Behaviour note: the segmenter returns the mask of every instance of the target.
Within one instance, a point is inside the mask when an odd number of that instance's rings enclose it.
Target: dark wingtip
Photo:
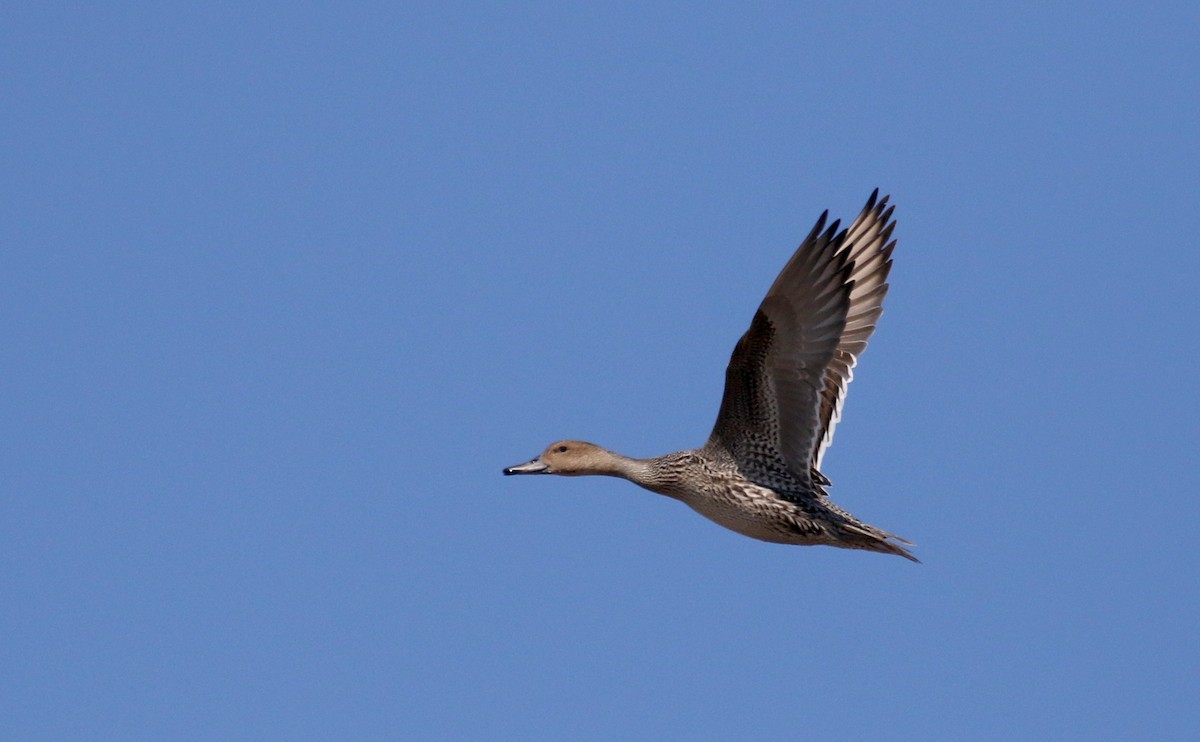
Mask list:
[[[833,240],[838,234],[841,224],[841,219],[835,219],[827,228],[822,236],[825,240]]]
[[[825,226],[829,213],[827,208],[821,215],[805,239],[801,244],[809,242],[817,238],[825,228]]]

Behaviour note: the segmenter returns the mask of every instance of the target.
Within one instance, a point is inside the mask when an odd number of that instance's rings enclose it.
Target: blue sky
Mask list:
[[[1144,739],[1189,739],[1199,724],[1198,476],[1196,178],[1200,13],[1194,3],[619,4],[16,3],[0,18],[0,245],[0,422],[0,730],[6,738]],[[721,529],[676,503],[612,479],[502,478],[499,471],[568,436],[642,457],[701,444],[717,412],[726,359],[773,277],[823,209],[851,218],[877,185],[897,204],[899,245],[884,319],[860,366],[826,467],[835,500],[869,522],[911,538],[924,565],[874,554],[762,544]]]

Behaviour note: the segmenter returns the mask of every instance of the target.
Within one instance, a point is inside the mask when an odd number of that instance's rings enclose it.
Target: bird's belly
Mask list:
[[[824,531],[812,520],[806,517],[793,505],[771,494],[767,495],[748,494],[734,499],[707,497],[684,498],[684,502],[706,518],[726,528],[748,537],[768,542],[790,544],[809,544],[825,542]]]

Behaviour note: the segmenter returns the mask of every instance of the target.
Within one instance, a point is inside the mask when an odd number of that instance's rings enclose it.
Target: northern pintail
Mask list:
[[[552,444],[534,461],[504,469],[504,474],[606,475],[624,478],[654,492],[680,500],[705,517],[740,534],[772,543],[832,546],[893,554],[919,561],[899,543],[910,542],[861,521],[832,502],[824,488],[831,482],[818,470],[840,417],[851,374],[881,314],[895,241],[889,241],[895,225],[887,195],[879,200],[877,188],[850,228],[839,231],[838,220],[826,227],[826,210],[774,282],[735,349],[727,368],[724,395],[713,431],[704,447],[645,459],[630,458],[584,441],[564,440]]]

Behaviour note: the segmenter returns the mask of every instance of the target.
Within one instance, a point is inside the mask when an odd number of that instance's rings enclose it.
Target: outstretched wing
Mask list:
[[[887,278],[892,265],[891,254],[897,242],[890,240],[895,224],[892,218],[894,206],[888,206],[888,195],[877,201],[877,188],[863,209],[848,230],[838,249],[852,265],[849,275],[851,283],[845,326],[833,357],[826,369],[820,407],[820,439],[811,461],[813,468],[819,469],[824,453],[832,442],[835,428],[840,418],[848,386],[853,377],[852,371],[865,348],[881,314],[883,301],[888,289]]]
[[[844,248],[847,231],[838,232],[838,221],[826,228],[827,211],[785,266],[763,300],[749,328],[735,348],[727,369],[725,390],[718,417],[708,445],[726,450],[744,471],[767,475],[782,466],[801,482],[812,483],[810,467],[822,437],[821,410],[827,370],[840,345],[851,304],[851,252]]]

